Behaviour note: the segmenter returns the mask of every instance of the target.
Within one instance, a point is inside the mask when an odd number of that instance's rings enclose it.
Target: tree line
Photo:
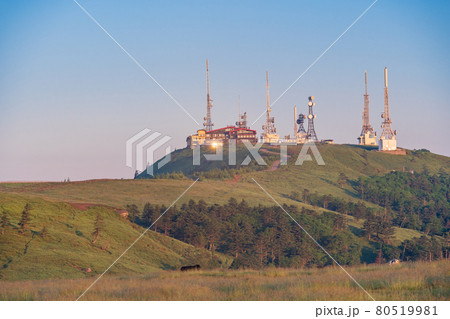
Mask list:
[[[208,205],[202,200],[197,202],[192,200],[180,206],[167,207],[162,205],[145,204],[142,211],[135,205],[128,205],[129,219],[144,227],[152,226],[154,230],[200,248],[210,249],[212,257],[217,252],[232,255],[235,259],[231,268],[239,268],[243,267],[258,268],[270,266],[283,267],[325,266],[333,263],[330,259],[294,221],[279,206],[250,206],[244,199],[240,202],[231,197],[226,205]],[[350,265],[364,262],[369,263],[384,260],[399,258],[410,260],[430,259],[430,251],[432,260],[446,257],[445,248],[440,242],[426,237],[421,241],[427,241],[426,245],[419,245],[412,241],[406,243],[407,248],[403,249],[404,243],[398,247],[392,244],[393,228],[390,218],[377,215],[364,226],[364,231],[349,228],[346,215],[327,212],[320,213],[315,210],[284,205],[284,209],[323,247],[341,264]],[[431,239],[433,244],[427,244]]]
[[[355,182],[354,187],[361,199],[374,203],[384,208],[395,226],[422,231],[426,234],[443,236],[450,231],[450,177],[443,169],[437,174],[431,175],[426,168],[423,173],[403,172],[392,172],[382,176],[375,176],[368,178],[360,178]]]

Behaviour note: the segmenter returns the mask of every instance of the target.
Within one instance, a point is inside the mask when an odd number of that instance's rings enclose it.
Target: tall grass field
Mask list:
[[[253,270],[224,270],[183,272],[175,271],[167,271],[131,276],[104,276],[79,300],[184,300],[188,301],[203,300],[239,301],[246,300],[371,300],[369,296],[360,288],[338,267],[327,267],[320,269],[268,269],[259,271]],[[398,265],[374,265],[350,267],[346,269],[375,300],[448,300],[450,295],[450,261],[438,261],[430,263],[405,263]],[[24,281],[2,282],[0,286],[0,300],[76,300],[89,286],[96,277],[83,279],[35,280]]]

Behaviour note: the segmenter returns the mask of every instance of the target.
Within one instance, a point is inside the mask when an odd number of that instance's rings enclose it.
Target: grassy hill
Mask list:
[[[141,209],[146,202],[169,205],[194,182],[190,179],[145,179],[143,174],[137,180],[97,180],[63,183],[0,183],[0,207],[7,211],[12,221],[7,236],[0,236],[0,275],[2,279],[53,278],[79,278],[92,276],[105,270],[144,229],[121,218],[113,208],[122,209],[129,204],[136,204]],[[306,188],[319,194],[329,194],[348,201],[360,201],[350,183],[342,188],[337,183],[339,174],[344,173],[350,180],[376,175],[382,175],[394,170],[421,171],[426,169],[433,173],[443,169],[447,171],[450,166],[450,158],[425,151],[408,151],[406,156],[392,155],[357,146],[347,145],[320,145],[318,147],[325,163],[324,167],[312,162],[306,162],[300,166],[293,165],[300,151],[300,146],[290,146],[288,164],[270,171],[278,157],[270,152],[278,152],[277,147],[263,146],[266,151],[261,153],[269,166],[265,167],[254,166],[235,168],[221,162],[205,163],[199,167],[192,167],[192,151],[188,149],[178,150],[173,154],[171,163],[163,167],[158,173],[163,174],[181,171],[188,176],[200,176],[200,180],[176,203],[180,205],[191,199],[203,200],[209,204],[225,204],[231,196],[239,200],[244,199],[251,205],[274,205],[273,201],[254,183],[255,178],[278,202],[299,207],[313,208],[320,212],[326,210],[291,199],[290,194],[294,191],[302,192]],[[210,260],[208,252],[151,231],[112,268],[110,273],[143,273],[164,269],[176,269],[182,264],[197,260]],[[26,203],[31,203],[32,227],[26,235],[19,235],[16,228],[19,221],[21,212]],[[396,227],[393,241],[397,245],[403,240],[421,236],[421,232]],[[96,245],[91,243],[94,221],[99,213],[105,222],[105,229]],[[229,178],[209,178],[207,173],[219,170],[229,172]],[[349,225],[361,230],[363,221],[350,218]],[[45,225],[49,233],[48,238],[43,238],[38,234]],[[224,267],[232,261],[229,257],[219,256]],[[238,162],[245,157],[244,149],[238,148]],[[91,268],[93,272],[89,274],[81,269]],[[372,203],[365,202],[368,207],[377,207]]]
[[[77,208],[70,204],[44,200],[37,197],[0,193],[0,208],[7,212],[10,219],[10,226],[0,238],[0,278],[6,280],[73,278],[82,278],[95,276],[104,271],[145,229],[131,223],[119,215],[117,211],[109,207],[97,206]],[[162,270],[177,269],[184,264],[200,263],[207,268],[212,257],[208,251],[196,248],[150,230],[110,270],[111,274],[120,274],[147,273]],[[30,229],[24,234],[19,234],[17,227],[24,207],[27,203],[31,205],[31,216]],[[94,222],[98,214],[102,217],[104,225],[96,244],[92,243],[92,233],[94,229]],[[216,253],[218,257],[217,265],[227,267],[232,259]],[[49,233],[43,238],[41,233],[44,225]],[[91,272],[86,271],[89,267]]]
[[[426,167],[432,173],[437,172],[441,169],[448,171],[450,166],[450,158],[422,151],[408,151],[406,156],[386,154],[351,145],[324,145],[318,144],[318,148],[325,162],[325,166],[320,166],[313,162],[305,162],[300,166],[293,165],[300,151],[301,146],[293,146],[289,148],[288,164],[273,171],[267,170],[275,158],[273,154],[266,156],[261,152],[269,165],[263,168],[259,167],[241,168],[235,172],[239,178],[220,179],[201,177],[194,187],[181,199],[180,203],[186,202],[190,199],[198,200],[202,199],[209,203],[226,203],[231,196],[239,200],[244,198],[251,204],[274,204],[254,182],[253,177],[278,200],[288,204],[303,205],[286,197],[293,191],[308,188],[312,193],[329,194],[348,200],[357,201],[356,194],[350,184],[341,189],[337,182],[339,174],[344,173],[349,179],[385,174],[393,170],[408,170],[421,171]],[[95,180],[65,183],[0,183],[0,192],[7,193],[23,194],[52,200],[81,203],[94,203],[124,208],[128,204],[134,203],[141,207],[147,202],[168,205],[191,184],[193,180],[155,179],[144,179],[142,174],[140,179],[132,180]],[[189,177],[194,170],[205,172],[220,168],[222,170],[229,168],[226,162],[212,162],[198,168],[192,166],[192,150],[184,149],[173,152],[172,162],[163,167],[159,174],[182,171]],[[277,147],[264,146],[267,150],[277,152]]]

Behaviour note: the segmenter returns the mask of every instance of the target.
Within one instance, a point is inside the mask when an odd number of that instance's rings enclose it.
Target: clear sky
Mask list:
[[[125,166],[125,141],[145,127],[173,137],[171,147],[184,148],[186,136],[194,133],[199,127],[71,0],[37,1],[0,1],[0,181],[62,180],[68,176],[73,180],[100,178],[132,178],[134,170]],[[238,111],[238,95],[251,123],[265,110],[265,71],[269,69],[271,102],[277,98],[373,1],[131,1],[78,0],[98,22],[201,123],[206,111],[206,79],[205,60],[209,58],[211,95],[214,100],[213,119],[216,128],[236,122]],[[316,129],[319,139],[333,139],[338,143],[355,143],[361,130],[365,69],[368,73],[371,123],[379,134],[383,107],[383,69],[388,66],[391,115],[399,146],[411,149],[425,148],[450,157],[449,135],[450,67],[450,1],[409,1],[380,0],[272,107],[276,125],[281,136],[293,133],[293,106],[297,105],[299,112],[306,112],[307,96],[316,95]],[[261,133],[262,119],[252,127]]]

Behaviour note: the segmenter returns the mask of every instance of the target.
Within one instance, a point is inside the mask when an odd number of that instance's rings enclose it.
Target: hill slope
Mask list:
[[[328,194],[351,201],[358,201],[357,194],[349,184],[342,188],[337,183],[340,172],[352,180],[375,175],[383,175],[393,170],[408,170],[421,171],[426,167],[433,174],[441,169],[448,170],[450,166],[450,158],[422,151],[408,151],[406,156],[392,155],[368,150],[357,146],[345,145],[317,145],[325,163],[324,167],[312,162],[305,162],[300,166],[293,165],[300,151],[300,146],[289,147],[288,165],[274,170],[269,169],[277,156],[263,157],[269,165],[265,167],[254,166],[233,171],[239,178],[231,176],[227,179],[201,177],[196,184],[178,203],[183,203],[191,199],[198,200],[202,199],[209,203],[226,203],[231,196],[239,200],[244,198],[251,205],[274,204],[255,183],[253,178],[278,200],[288,204],[303,205],[286,197],[293,191],[303,191],[306,187],[311,193]],[[177,180],[171,179],[144,179],[141,173],[142,179],[132,180],[95,180],[79,182],[61,183],[0,183],[0,192],[31,195],[46,199],[70,202],[103,204],[123,208],[128,204],[136,204],[141,207],[147,202],[169,205],[173,201],[193,182],[188,179]],[[175,152],[171,162],[160,170],[161,174],[179,171],[184,171],[188,177],[196,172],[207,172],[220,168],[223,172],[230,168],[226,162],[213,162],[192,168],[192,150],[184,149]],[[264,146],[267,150],[277,152],[277,148]]]
[[[73,278],[82,278],[95,276],[103,272],[145,229],[129,222],[111,208],[99,206],[85,207],[88,209],[80,209],[66,203],[52,202],[37,198],[0,193],[0,206],[10,217],[10,225],[0,237],[0,279],[7,280]],[[200,263],[205,267],[211,264],[211,256],[208,251],[196,248],[153,231],[149,231],[110,269],[109,273],[125,274],[144,273],[167,269],[178,269],[181,265]],[[17,227],[24,207],[27,203],[31,205],[30,229],[23,234],[19,234]],[[95,244],[92,243],[94,224],[98,213],[104,222],[99,237]],[[227,267],[232,259],[219,254],[215,265]],[[49,233],[43,237],[41,233],[44,225]],[[93,272],[88,272],[88,267]]]
[[[11,214],[11,224],[16,228],[20,217],[20,213],[26,203],[32,203],[33,232],[20,236],[15,228],[9,229],[10,235],[0,237],[1,253],[0,262],[3,267],[0,271],[0,276],[5,279],[83,277],[102,272],[144,230],[123,220],[111,207],[124,208],[129,204],[136,204],[141,210],[146,202],[169,205],[192,184],[193,179],[178,179],[97,180],[65,183],[0,183],[0,206]],[[187,149],[177,151],[170,165],[164,166],[162,174],[183,170],[188,176],[197,174],[201,179],[177,202],[177,206],[190,200],[203,200],[209,204],[225,204],[231,196],[238,200],[245,199],[251,206],[275,204],[252,179],[258,181],[279,203],[314,209],[319,212],[327,210],[291,199],[292,192],[302,192],[307,188],[311,193],[328,194],[347,201],[361,201],[350,183],[357,178],[385,174],[393,170],[408,170],[421,171],[426,169],[433,173],[443,169],[447,171],[450,166],[450,158],[423,151],[407,151],[407,155],[403,156],[386,154],[351,145],[317,145],[326,165],[320,166],[313,162],[306,162],[300,166],[293,165],[300,151],[300,146],[289,147],[288,165],[272,169],[277,158],[271,152],[278,152],[276,147],[264,146],[267,154],[263,158],[269,163],[268,167],[253,166],[231,170],[225,162],[215,162],[192,169],[192,151]],[[134,272],[141,273],[161,269],[175,269],[185,262],[209,256],[208,251],[196,250],[191,246],[150,231],[118,264],[111,269],[112,273]],[[98,213],[102,215],[105,222],[105,231],[96,245],[91,244],[94,221]],[[421,232],[396,227],[394,241],[397,245],[403,240],[422,236]],[[338,183],[338,177],[342,172],[351,181],[342,188]],[[225,180],[218,174],[207,175],[217,170],[231,172],[229,179]],[[73,203],[96,204],[84,211],[73,207]],[[40,238],[39,232],[45,224],[49,232],[48,238]],[[349,225],[361,229],[363,221],[350,219]],[[91,268],[93,273],[82,272],[82,268]],[[223,265],[231,261],[221,256]],[[369,207],[377,207],[374,203],[364,202]],[[191,258],[195,250],[197,257]]]

